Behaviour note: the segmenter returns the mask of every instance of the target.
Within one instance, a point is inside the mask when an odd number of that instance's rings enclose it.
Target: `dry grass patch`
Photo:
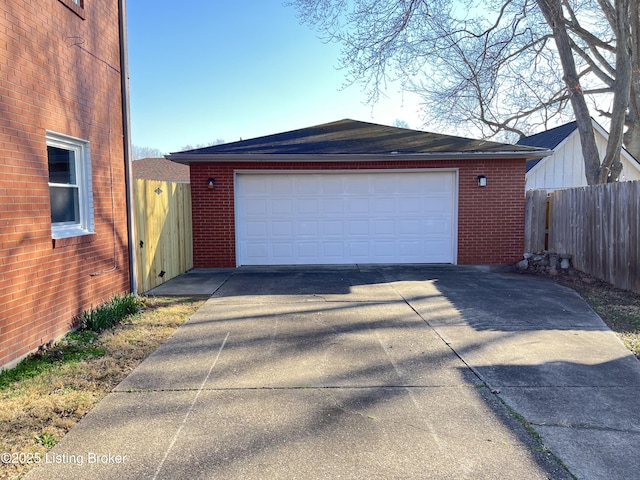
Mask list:
[[[142,298],[142,311],[126,318],[119,324],[98,334],[91,331],[73,332],[58,344],[34,356],[29,367],[0,374],[0,453],[7,452],[25,460],[31,454],[43,454],[71,428],[145,358],[156,349],[181,324],[205,302],[202,298],[163,298]],[[29,463],[4,463],[0,464],[0,478],[20,478],[30,467]]]

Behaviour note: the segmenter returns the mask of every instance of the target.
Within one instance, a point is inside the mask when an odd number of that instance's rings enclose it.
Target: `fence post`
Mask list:
[[[552,200],[552,192],[547,193],[545,201],[545,227],[544,246],[544,250],[547,251],[549,250],[549,240],[551,229],[551,225],[550,220],[551,222]]]

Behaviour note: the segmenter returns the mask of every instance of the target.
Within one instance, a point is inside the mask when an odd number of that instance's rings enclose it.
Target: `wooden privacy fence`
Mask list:
[[[525,252],[532,253],[536,253],[548,249],[548,234],[549,214],[550,200],[546,190],[529,190],[526,194],[525,233]]]
[[[191,189],[189,184],[136,179],[134,183],[134,207],[136,244],[137,285],[140,293],[146,292],[172,278],[193,268]]]
[[[570,254],[575,268],[624,289],[640,292],[640,181],[633,181],[559,190],[547,196],[546,191],[528,191],[526,201],[525,250],[532,253],[546,250],[562,254]],[[545,231],[549,237],[545,246]]]

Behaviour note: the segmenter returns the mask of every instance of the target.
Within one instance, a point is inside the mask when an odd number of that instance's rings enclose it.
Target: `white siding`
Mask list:
[[[526,190],[537,189],[555,190],[557,189],[578,187],[587,185],[584,165],[579,134],[576,130],[562,143],[558,146],[553,154],[543,159],[527,173],[526,182]],[[623,181],[640,179],[640,166],[632,159],[623,154],[622,159],[623,169],[621,177]],[[596,144],[602,160],[606,151],[607,139],[596,130]]]

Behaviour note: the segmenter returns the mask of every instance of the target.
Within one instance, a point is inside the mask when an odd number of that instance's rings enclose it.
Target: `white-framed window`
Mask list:
[[[61,134],[47,130],[46,137],[49,179],[52,231],[52,238],[57,239],[89,234],[94,233],[93,195],[92,191],[90,150],[88,141]]]

